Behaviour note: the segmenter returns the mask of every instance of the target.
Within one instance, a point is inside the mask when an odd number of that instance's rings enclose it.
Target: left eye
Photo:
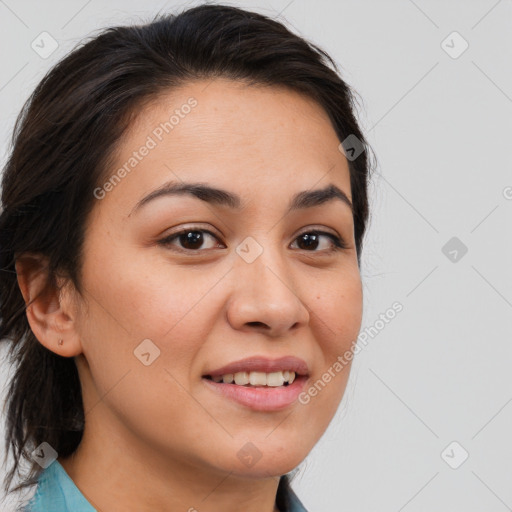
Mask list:
[[[333,234],[326,232],[315,230],[302,232],[295,240],[304,246],[298,248],[310,252],[332,252],[346,247],[342,239]],[[167,247],[173,246],[176,240],[182,245],[176,249],[180,252],[198,251],[204,243],[205,239],[204,234],[213,239],[218,240],[218,237],[209,231],[202,229],[195,229],[187,228],[158,241],[160,245]],[[317,249],[322,238],[328,238],[331,242],[331,246],[320,250],[312,250],[310,248]]]
[[[322,237],[327,238],[331,241],[331,247],[326,248],[322,251],[308,251],[311,252],[331,252],[346,248],[346,246],[342,239],[333,234],[321,231],[306,231],[298,236],[296,239],[302,243],[307,247],[316,246],[320,245],[318,239]]]

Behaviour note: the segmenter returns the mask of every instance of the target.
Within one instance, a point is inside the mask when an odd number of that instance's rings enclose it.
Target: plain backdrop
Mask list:
[[[372,214],[363,254],[364,314],[362,329],[374,333],[356,357],[344,399],[332,424],[300,468],[293,487],[310,512],[420,512],[497,512],[512,510],[512,446],[509,439],[512,426],[512,270],[512,153],[512,0],[433,1],[417,0],[264,1],[228,2],[275,17],[329,52],[339,65],[344,79],[362,96],[359,120],[379,160],[371,186]],[[199,2],[123,0],[22,1],[2,0],[0,6],[1,75],[0,80],[0,157],[4,163],[14,122],[21,106],[46,71],[84,37],[103,27],[147,20],[158,12],[186,8]],[[57,49],[45,59],[30,47],[46,31],[59,43]],[[383,327],[376,321],[397,301],[404,309]],[[9,370],[4,362],[0,371],[3,386]]]

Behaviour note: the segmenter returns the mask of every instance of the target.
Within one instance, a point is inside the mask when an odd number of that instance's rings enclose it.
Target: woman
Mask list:
[[[352,349],[362,322],[362,290],[359,267],[368,210],[369,148],[353,115],[354,95],[326,53],[265,16],[224,5],[200,5],[175,16],[163,16],[146,25],[110,28],[69,54],[39,84],[19,118],[2,184],[1,243],[1,338],[8,340],[15,371],[9,390],[6,443],[15,461],[4,486],[7,490],[24,457],[30,464],[30,473],[12,492],[38,484],[26,511],[169,511],[305,511],[288,479],[323,434],[343,398],[351,362],[339,363],[339,356]]]

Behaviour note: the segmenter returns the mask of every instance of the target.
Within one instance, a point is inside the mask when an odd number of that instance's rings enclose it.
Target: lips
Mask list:
[[[304,388],[309,378],[309,368],[305,361],[292,355],[273,360],[265,357],[256,356],[234,362],[224,366],[211,370],[204,374],[202,380],[205,386],[218,396],[222,397],[256,411],[269,412],[283,410],[293,405]],[[266,385],[260,385],[260,379],[264,378],[266,373]],[[255,386],[247,382],[256,378]],[[237,380],[243,384],[236,384]],[[282,382],[286,377],[287,382]]]
[[[287,356],[276,359],[271,359],[259,356],[255,356],[246,358],[206,372],[202,377],[211,377],[220,376],[228,374],[235,374],[239,372],[260,372],[269,373],[281,371],[292,371],[301,376],[305,376],[309,374],[308,364],[303,360],[294,356]]]

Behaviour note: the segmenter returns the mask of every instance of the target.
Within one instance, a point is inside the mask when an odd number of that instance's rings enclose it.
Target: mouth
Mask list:
[[[271,360],[260,357],[253,357],[230,364],[204,374],[202,380],[208,388],[223,397],[234,401],[246,407],[260,411],[273,411],[283,409],[293,404],[304,387],[309,377],[307,364],[303,360],[290,356],[276,360]]]
[[[267,373],[258,371],[242,371],[234,373],[230,373],[214,375],[205,375],[203,378],[210,380],[216,383],[233,384],[240,386],[253,387],[285,387],[293,383],[297,376],[296,371],[287,370]]]

